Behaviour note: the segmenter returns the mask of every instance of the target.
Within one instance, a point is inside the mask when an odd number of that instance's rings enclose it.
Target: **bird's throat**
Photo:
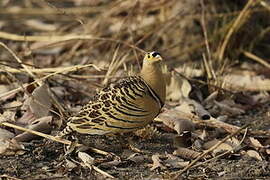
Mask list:
[[[166,86],[163,73],[162,72],[160,63],[144,63],[141,72],[141,76],[145,81],[155,92],[159,97],[163,103],[165,102],[166,90]]]

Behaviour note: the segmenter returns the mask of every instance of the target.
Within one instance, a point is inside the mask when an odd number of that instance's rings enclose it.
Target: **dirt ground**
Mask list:
[[[170,168],[162,169],[158,168],[152,171],[150,170],[152,162],[151,156],[157,153],[164,156],[171,153],[175,150],[173,143],[173,139],[174,133],[160,133],[148,139],[144,139],[130,134],[121,137],[91,136],[80,136],[77,138],[84,143],[106,151],[115,153],[120,159],[117,160],[113,157],[107,157],[89,152],[92,156],[96,158],[96,163],[99,168],[119,179],[168,179],[172,178],[171,174],[181,169],[177,168]],[[21,179],[108,179],[108,178],[87,167],[79,165],[76,153],[72,153],[64,157],[64,145],[44,139],[25,143],[26,153],[22,155],[12,156],[1,156],[0,161],[0,174],[7,175]],[[247,156],[241,157],[235,154],[206,163],[183,174],[181,177],[185,179],[270,179],[270,166],[269,159],[260,161],[254,159]],[[270,104],[266,104],[261,108],[256,109],[240,116],[230,119],[231,123],[242,124],[254,121],[254,119],[261,119],[257,127],[253,125],[252,129],[260,129],[261,125],[266,128],[270,126],[268,113],[270,109]],[[127,139],[132,146],[143,152],[138,153],[131,150],[127,146]],[[77,165],[69,167],[67,160],[75,162],[75,164],[77,159]]]

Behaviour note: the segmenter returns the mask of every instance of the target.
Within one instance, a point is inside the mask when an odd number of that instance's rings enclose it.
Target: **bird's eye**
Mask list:
[[[156,52],[155,52],[151,55],[154,57],[157,57],[155,56],[160,55],[160,53]]]
[[[148,55],[149,60],[150,59],[150,55]]]

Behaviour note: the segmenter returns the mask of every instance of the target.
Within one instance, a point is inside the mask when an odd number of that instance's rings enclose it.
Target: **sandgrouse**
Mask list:
[[[77,115],[70,117],[64,130],[60,132],[59,136],[63,136],[75,131],[84,134],[96,134],[100,135],[107,134],[121,133],[133,131],[144,127],[154,119],[160,112],[164,104],[166,91],[165,81],[161,69],[162,58],[158,52],[152,52],[146,54],[143,61],[143,66],[139,76],[132,76],[119,81],[119,82],[110,85],[96,94],[93,99],[80,110]]]

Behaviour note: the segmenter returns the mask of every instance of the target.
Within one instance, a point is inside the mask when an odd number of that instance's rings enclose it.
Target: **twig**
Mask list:
[[[124,41],[114,39],[110,38],[93,37],[92,35],[83,35],[69,34],[61,36],[54,35],[50,36],[23,36],[6,32],[0,31],[0,38],[17,41],[25,41],[30,42],[34,41],[45,42],[55,42],[73,40],[93,40],[108,41],[122,44],[139,51],[145,53],[145,51],[138,47],[128,43]]]
[[[224,153],[220,154],[215,157],[214,157],[211,159],[205,161],[201,163],[195,165],[190,168],[191,169],[201,166],[202,166],[202,165],[217,159],[224,156],[225,155],[237,149],[243,142],[246,136],[248,131],[247,132],[247,127],[246,130],[243,136],[243,137],[237,146],[236,145],[233,149],[225,151]]]
[[[261,1],[260,4],[264,7],[269,11],[270,11],[270,5],[264,1]]]
[[[245,51],[242,53],[247,57],[261,64],[270,69],[270,64],[266,61],[259,57],[249,52]]]
[[[55,14],[59,15],[59,12],[54,10],[55,9],[43,8],[20,8],[15,10],[12,8],[1,8],[0,10],[0,14],[20,15],[57,15]],[[63,8],[65,11],[65,13],[72,14],[82,14],[97,13],[101,11],[102,10],[102,6],[100,9],[98,6],[92,7],[88,6],[86,7],[77,7],[67,8]]]
[[[224,56],[224,53],[230,39],[233,34],[234,33],[244,24],[247,18],[247,16],[252,12],[248,9],[254,4],[257,3],[257,0],[249,0],[242,11],[241,12],[234,22],[232,26],[229,30],[225,37],[223,42],[219,50],[218,56],[218,60],[222,60]]]
[[[209,127],[220,128],[224,130],[229,133],[234,133],[239,130],[239,127],[231,124],[216,120],[217,119],[212,119],[212,118],[209,120],[200,120],[196,122],[196,124],[201,125],[207,126]]]
[[[0,100],[3,97],[8,95],[12,93],[20,91],[24,87],[31,85],[36,83],[37,81],[42,80],[48,79],[48,78],[57,74],[60,74],[65,72],[78,71],[76,70],[88,67],[92,67],[99,71],[100,71],[100,67],[99,69],[96,65],[92,64],[87,64],[85,65],[81,65],[73,66],[66,68],[63,69],[59,68],[59,70],[53,73],[47,75],[41,78],[37,79],[34,81],[25,85],[22,87],[17,88],[2,94],[0,94]]]
[[[209,44],[207,30],[205,20],[205,10],[204,1],[202,0],[200,0],[200,2],[202,9],[202,14],[201,21],[203,32],[205,43],[207,52],[207,56],[208,56],[207,58],[210,62],[212,58],[211,57],[211,53]]]
[[[96,171],[106,176],[106,177],[113,178],[114,180],[115,177],[102,170],[97,167],[93,165],[90,166]]]
[[[53,140],[53,141],[68,145],[71,145],[72,143],[71,141],[64,139],[60,138],[50,135],[46,134],[36,131],[24,128],[7,122],[0,122],[0,125],[2,125],[16,129],[33,134],[39,136],[43,137],[47,139]],[[109,153],[92,147],[89,147],[91,151],[92,151],[99,154],[105,155],[109,155]],[[77,144],[74,146],[78,147],[83,146],[82,144]]]
[[[16,60],[25,70],[32,78],[36,79],[36,76],[30,71],[29,70],[28,66],[24,65],[20,58],[8,47],[4,44],[5,43],[0,42],[0,45],[4,47]],[[41,82],[37,82],[38,83],[41,87]]]
[[[23,180],[18,178],[17,178],[9,176],[10,175],[2,174],[4,175],[0,175],[0,179],[5,178],[9,180]]]
[[[224,138],[224,139],[206,151],[199,156],[194,160],[187,166],[182,170],[176,173],[175,177],[172,179],[179,179],[180,175],[181,175],[186,171],[191,168],[194,164],[207,154],[214,150],[215,149],[227,140],[240,132],[244,129],[248,127],[250,124],[250,123],[243,126],[239,129],[233,133]]]

